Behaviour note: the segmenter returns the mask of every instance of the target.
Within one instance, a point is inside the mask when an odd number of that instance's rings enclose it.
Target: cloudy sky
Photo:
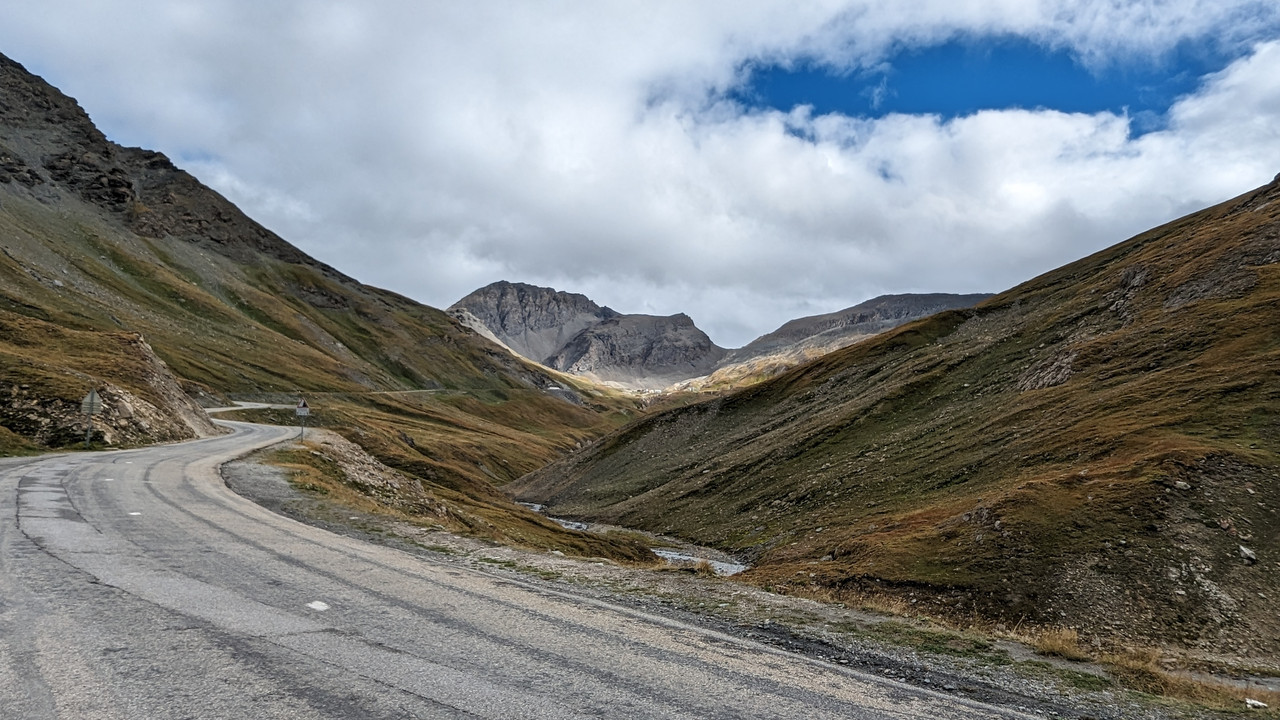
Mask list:
[[[518,2],[385,0],[44,0],[8,4],[0,12],[0,50],[76,98],[115,141],[161,150],[294,244],[359,279],[443,308],[479,286],[504,278],[581,292],[622,312],[687,313],[721,345],[737,346],[793,317],[836,310],[886,292],[999,291],[1145,229],[1267,182],[1280,170],[1280,5],[1273,0],[986,0]]]

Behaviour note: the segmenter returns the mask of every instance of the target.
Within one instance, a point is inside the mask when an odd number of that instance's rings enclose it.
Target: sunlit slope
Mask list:
[[[751,578],[776,587],[806,585],[901,594],[942,613],[1075,625],[1086,633],[1276,650],[1278,643],[1280,457],[1280,184],[1274,184],[1163,226],[1005,292],[971,310],[948,311],[851,346],[746,391],[641,420],[578,454],[524,478],[510,488],[521,498],[549,503],[554,511],[669,532],[744,553],[759,563]]]

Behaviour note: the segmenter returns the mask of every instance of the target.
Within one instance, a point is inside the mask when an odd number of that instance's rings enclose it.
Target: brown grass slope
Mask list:
[[[494,493],[491,481],[517,478],[620,423],[635,406],[624,399],[519,360],[437,310],[359,282],[306,255],[258,224],[158,153],[120,146],[106,139],[75,101],[0,55],[0,380],[0,452],[21,452],[73,443],[79,426],[73,410],[90,387],[120,389],[115,395],[156,399],[162,415],[180,415],[186,400],[162,392],[134,346],[152,351],[189,392],[213,403],[229,395],[284,400],[305,393],[317,409],[317,419],[383,453],[387,462],[412,467],[421,480],[481,505],[502,504],[497,522],[534,527],[491,531],[489,537],[538,535],[533,544],[563,546],[563,532]],[[193,436],[197,431],[134,422],[137,431],[103,439],[131,444]]]
[[[44,447],[59,447],[87,440],[114,445],[177,440],[215,435],[217,431],[202,409],[184,391],[179,382],[139,335],[125,332],[110,333],[72,330],[0,310],[0,424],[8,433],[8,441],[0,441],[0,454],[30,453]],[[81,409],[81,400],[93,387],[103,402],[90,431]]]
[[[936,613],[999,622],[1074,626],[1087,638],[1142,640],[1258,655],[1280,651],[1280,517],[1280,181],[1153,230],[1000,294],[973,309],[944,312],[841,350],[746,391],[640,420],[582,452],[525,477],[509,488],[518,498],[548,503],[553,511],[668,532],[747,555],[758,564],[747,578],[778,588],[897,594]]]
[[[125,328],[142,332],[180,376],[231,392],[314,390],[373,390],[433,387],[534,387],[540,378],[522,364],[482,342],[440,312],[394,294],[368,287],[309,257],[258,224],[160,154],[108,142],[74,101],[0,56],[0,279],[0,308],[73,328],[113,331]]]

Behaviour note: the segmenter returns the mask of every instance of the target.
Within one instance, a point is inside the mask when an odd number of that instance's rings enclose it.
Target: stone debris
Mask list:
[[[1265,709],[1269,707],[1268,704],[1248,697],[1245,701],[1246,706],[1251,709]]]
[[[201,408],[185,393],[177,379],[141,335],[136,333],[100,333],[102,347],[142,371],[133,373],[131,387],[127,388],[104,377],[97,377],[70,370],[65,371],[79,380],[80,387],[68,395],[42,385],[6,384],[0,387],[0,426],[43,446],[53,448],[72,446],[84,440],[87,419],[81,410],[80,397],[91,388],[97,390],[103,406],[93,419],[92,441],[111,445],[139,445],[214,436],[220,433]],[[114,379],[121,380],[128,376],[116,373]]]
[[[1239,554],[1248,564],[1252,564],[1256,563],[1257,559],[1255,552],[1246,546],[1240,545],[1239,548]]]

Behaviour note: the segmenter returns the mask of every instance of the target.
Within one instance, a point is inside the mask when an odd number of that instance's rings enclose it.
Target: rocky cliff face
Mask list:
[[[582,330],[617,316],[615,311],[598,305],[583,295],[520,283],[499,281],[479,289],[453,304],[447,311],[463,322],[474,327],[467,315],[479,321],[492,336],[512,350],[528,359],[543,362],[557,353]]]
[[[681,380],[706,374],[715,368],[727,351],[715,345],[705,333],[696,327],[688,315],[678,314],[673,316],[627,315],[618,316],[582,330],[546,362],[550,367],[601,381],[614,382],[645,389],[661,389]]]
[[[262,254],[288,263],[303,263],[323,269],[326,274],[350,282],[354,281],[319,263],[251,219],[223,197],[208,190],[191,175],[177,168],[163,153],[118,145],[105,137],[78,103],[7,57],[0,55],[0,126],[6,130],[0,137],[0,184],[18,183],[33,190],[38,198],[51,203],[64,202],[63,194],[69,192],[88,204],[111,212],[136,234],[148,238],[182,237],[241,261],[259,260]]]
[[[518,354],[552,368],[604,382],[617,383],[633,389],[654,390],[713,371],[727,351],[719,347],[684,314],[663,317],[644,315],[622,315],[607,307],[601,307],[583,295],[525,284],[500,281],[469,294],[448,309],[455,319]]]

